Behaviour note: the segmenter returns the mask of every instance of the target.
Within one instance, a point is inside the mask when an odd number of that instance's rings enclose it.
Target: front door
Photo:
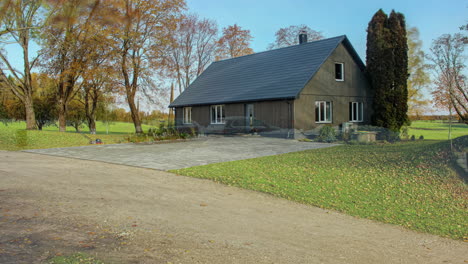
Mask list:
[[[246,132],[251,132],[253,128],[254,116],[254,105],[252,104],[245,104],[245,112],[246,128]]]

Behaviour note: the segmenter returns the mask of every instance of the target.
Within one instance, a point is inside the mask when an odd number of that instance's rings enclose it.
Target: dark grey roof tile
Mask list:
[[[194,105],[226,103],[247,101],[295,98],[337,46],[344,41],[346,45],[351,46],[345,35],[331,38],[283,48],[253,54],[212,63],[190,86],[171,103],[170,107],[176,107]],[[361,65],[362,63],[352,47],[351,51]]]

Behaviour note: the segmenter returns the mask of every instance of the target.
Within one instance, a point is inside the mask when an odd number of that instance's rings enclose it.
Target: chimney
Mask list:
[[[299,35],[299,44],[302,44],[307,43],[307,32],[303,30],[302,30]]]

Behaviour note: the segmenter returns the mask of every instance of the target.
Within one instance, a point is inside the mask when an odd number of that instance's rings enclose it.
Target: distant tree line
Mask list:
[[[59,131],[65,131],[67,124],[77,128],[83,124],[87,125],[94,134],[96,130],[96,121],[105,109],[114,104],[116,98],[125,98],[129,114],[119,119],[133,122],[137,133],[143,132],[140,124],[150,116],[141,112],[137,103],[142,97],[157,105],[166,104],[168,87],[174,83],[179,94],[215,60],[247,55],[254,52],[250,45],[253,38],[249,31],[235,24],[219,30],[216,22],[188,12],[185,0],[29,0],[5,0],[0,3],[0,45],[4,47],[13,43],[21,49],[22,68],[17,68],[12,62],[20,58],[7,56],[4,49],[0,50],[0,118],[26,119],[26,129],[40,129],[44,126],[58,122]],[[320,33],[302,25],[283,28],[277,32],[274,47],[281,47],[295,44],[289,40],[301,30],[307,30],[311,40],[322,38]],[[32,41],[41,47],[36,55],[30,52]]]

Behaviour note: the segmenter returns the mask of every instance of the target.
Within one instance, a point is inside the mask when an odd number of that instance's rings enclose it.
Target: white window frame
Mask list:
[[[352,122],[363,122],[364,112],[364,106],[363,102],[350,102],[351,106],[350,113],[350,117],[351,117],[349,121]],[[357,113],[357,117],[355,116],[355,112]],[[356,111],[354,111],[354,110],[356,106]]]
[[[316,118],[318,113],[318,118],[319,120],[315,119],[315,122],[318,123],[332,123],[333,121],[333,106],[332,101],[316,101],[315,104],[315,111],[319,110],[318,111],[316,114]],[[327,110],[327,104],[329,104],[330,108],[330,115],[328,118],[326,108]],[[324,111],[324,120],[320,120],[322,110]],[[323,110],[322,107],[321,107],[323,104]]]
[[[225,105],[212,105],[210,108],[210,116],[211,124],[225,124]],[[215,114],[215,116],[214,114],[215,120],[213,120],[213,119],[213,110]],[[221,117],[218,120],[218,113],[220,113],[219,117]],[[223,115],[224,113],[224,117]]]
[[[343,82],[345,77],[344,78],[345,74],[344,63],[340,62],[335,62],[335,70],[334,68],[335,79],[336,81]],[[336,65],[341,65],[341,77],[343,78],[339,79],[336,79]]]
[[[192,124],[192,107],[184,107],[183,110],[183,124]]]

